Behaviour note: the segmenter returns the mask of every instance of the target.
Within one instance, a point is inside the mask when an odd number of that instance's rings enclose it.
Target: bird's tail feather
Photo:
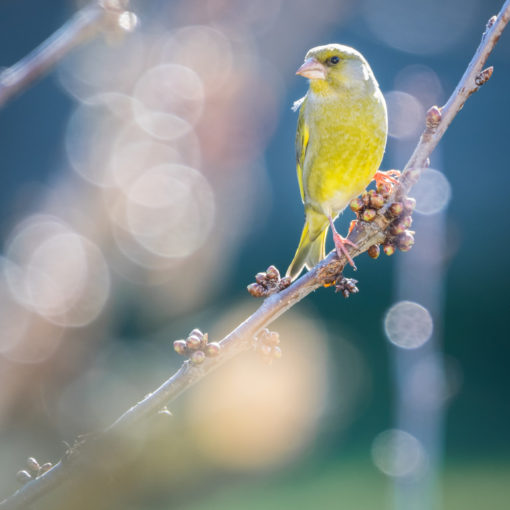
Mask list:
[[[295,255],[286,273],[293,280],[300,274],[304,267],[310,269],[316,265],[321,260],[325,257],[325,244],[328,228],[327,223],[324,229],[319,232],[313,239],[310,234],[310,230],[308,221],[306,221],[304,226],[299,244]]]

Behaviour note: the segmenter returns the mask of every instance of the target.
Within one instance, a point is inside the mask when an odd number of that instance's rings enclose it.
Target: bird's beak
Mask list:
[[[313,57],[307,59],[296,72],[296,74],[311,79],[326,79],[326,74],[327,70],[325,66]]]

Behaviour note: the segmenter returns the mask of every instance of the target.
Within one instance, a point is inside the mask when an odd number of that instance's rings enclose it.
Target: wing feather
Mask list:
[[[304,111],[306,104],[306,96],[300,105],[296,137],[296,155],[297,175],[302,201],[304,202],[303,174],[304,162],[309,139],[309,129],[304,117]]]

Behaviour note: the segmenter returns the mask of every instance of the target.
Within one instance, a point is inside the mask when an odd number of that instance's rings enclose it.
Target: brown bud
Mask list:
[[[190,332],[188,336],[192,336],[193,335],[199,337],[197,338],[201,338],[203,335],[202,331],[200,329],[196,328]]]
[[[27,460],[27,466],[29,470],[33,473],[37,474],[40,469],[40,466],[37,460],[33,457],[29,457]]]
[[[247,288],[248,292],[254,297],[263,297],[267,295],[267,290],[259,284],[257,283],[252,283],[247,286]]]
[[[352,211],[356,213],[360,211],[364,206],[364,203],[362,199],[358,197],[358,198],[353,199],[350,203],[350,207]]]
[[[391,186],[388,182],[379,181],[377,184],[376,189],[377,187],[377,192],[383,196],[385,199],[391,192]]]
[[[413,211],[416,205],[416,201],[414,198],[410,197],[405,197],[403,200],[403,207],[406,212],[408,212],[408,213]]]
[[[206,357],[205,353],[200,350],[196,350],[198,351],[195,351],[191,354],[190,359],[192,363],[197,365],[202,363],[205,361]]]
[[[186,340],[177,340],[173,342],[173,346],[176,353],[180,355],[186,355],[187,353],[187,345]]]
[[[289,276],[284,276],[280,281],[278,285],[278,287],[281,291],[282,290],[286,288],[289,287],[292,282],[291,277]]]
[[[380,250],[379,245],[371,245],[367,251],[368,254],[371,258],[376,259],[378,258],[380,254]]]
[[[374,220],[376,216],[377,212],[373,209],[367,209],[365,210],[364,210],[361,216],[361,219],[366,222],[370,222]]]
[[[269,334],[265,336],[264,340],[263,341],[265,344],[273,347],[279,345],[280,341],[279,334],[276,332],[269,332]]]
[[[370,197],[368,192],[366,191],[362,193],[361,197],[362,203],[363,201],[364,206],[368,206],[369,204]]]
[[[282,351],[280,347],[276,346],[272,348],[272,357],[275,359],[281,359],[282,357]]]
[[[40,468],[39,473],[40,475],[43,474],[48,471],[53,467],[53,464],[51,462],[47,462],[43,464],[42,464]]]
[[[221,346],[219,343],[215,342],[211,342],[210,344],[209,342],[205,348],[205,354],[209,357],[213,357],[218,356],[221,350]]]
[[[17,481],[23,484],[27,483],[33,479],[32,475],[27,471],[25,470],[21,470],[17,472],[16,477]]]
[[[406,231],[412,225],[412,221],[413,221],[411,216],[405,216],[401,219],[400,223],[405,226]]]
[[[480,87],[484,84],[489,80],[493,73],[493,66],[490,66],[482,71],[475,77],[475,81],[476,85]]]
[[[280,279],[280,274],[278,269],[273,265],[272,265],[267,268],[266,273],[268,279],[274,281],[276,281]]]
[[[394,202],[396,203],[391,204],[389,208],[388,209],[389,214],[394,217],[398,216],[403,212],[404,208],[403,204],[399,202]]]
[[[375,209],[379,209],[384,206],[385,201],[384,197],[380,194],[378,193],[374,193],[370,198],[370,206]]]
[[[186,339],[186,346],[188,350],[196,350],[200,348],[202,343],[200,338],[198,336],[192,335]]]
[[[406,252],[410,250],[414,244],[415,240],[413,235],[410,231],[406,231],[397,238],[397,243],[398,247],[401,251]]]
[[[266,280],[267,276],[265,272],[260,272],[256,274],[255,279],[256,283],[260,284],[264,284]]]
[[[208,333],[204,333],[202,336],[201,340],[201,344],[200,348],[202,349],[206,348],[205,347],[208,343]]]
[[[395,252],[395,247],[391,244],[384,244],[383,246],[383,250],[386,255],[389,256],[393,255]]]
[[[402,234],[406,229],[402,222],[398,221],[398,222],[392,224],[389,229],[391,234],[396,235]]]
[[[434,106],[430,107],[426,114],[426,127],[429,129],[435,129],[439,124],[441,120],[442,116],[441,111],[438,107],[434,105]]]

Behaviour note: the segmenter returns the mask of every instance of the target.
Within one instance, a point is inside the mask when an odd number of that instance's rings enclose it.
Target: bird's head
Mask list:
[[[361,53],[350,47],[338,44],[330,44],[316,47],[309,50],[305,57],[305,61],[295,73],[310,79],[310,86],[313,90],[318,92],[326,89],[340,87],[356,87],[377,84],[370,67]]]

